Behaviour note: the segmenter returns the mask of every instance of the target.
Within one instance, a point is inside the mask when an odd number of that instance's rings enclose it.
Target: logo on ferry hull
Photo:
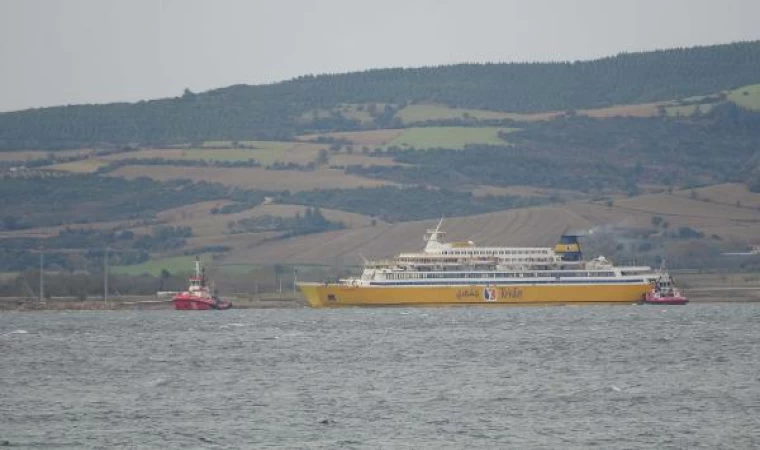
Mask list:
[[[497,301],[498,297],[497,296],[497,292],[496,288],[492,287],[485,287],[483,291],[483,295],[486,302],[493,302]]]

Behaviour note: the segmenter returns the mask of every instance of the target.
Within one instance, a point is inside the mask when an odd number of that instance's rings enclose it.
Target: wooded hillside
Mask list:
[[[401,123],[393,118],[398,108],[409,103],[435,103],[455,107],[516,112],[562,111],[705,95],[760,81],[760,41],[627,54],[590,61],[547,63],[466,64],[408,69],[384,69],[336,75],[303,76],[289,81],[259,86],[236,85],[199,94],[186,91],[181,97],[126,104],[60,106],[0,114],[0,149],[53,149],[132,144],[141,145],[176,144],[218,139],[244,140],[257,138],[282,139],[310,131],[385,127]],[[368,122],[338,113],[321,113],[340,104],[373,104]]]

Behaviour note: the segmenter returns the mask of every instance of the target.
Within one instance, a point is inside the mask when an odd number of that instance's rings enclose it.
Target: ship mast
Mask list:
[[[427,229],[425,234],[424,239],[427,243],[425,247],[425,251],[427,251],[440,248],[441,244],[439,240],[446,233],[440,230],[443,222],[443,218],[441,218],[435,229]]]

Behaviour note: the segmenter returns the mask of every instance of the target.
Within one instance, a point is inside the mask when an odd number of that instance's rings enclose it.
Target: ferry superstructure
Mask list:
[[[602,256],[585,262],[577,235],[564,235],[554,247],[480,247],[471,242],[442,242],[443,233],[440,222],[436,228],[427,230],[424,238],[426,243],[422,252],[400,254],[389,260],[367,262],[360,276],[324,283],[300,283],[299,287],[311,307],[405,305],[516,304],[636,303],[643,301],[655,282],[670,277],[662,270],[655,270],[647,266],[615,266]]]

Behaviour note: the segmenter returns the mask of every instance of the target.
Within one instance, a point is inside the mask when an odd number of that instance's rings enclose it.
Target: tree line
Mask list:
[[[240,219],[236,221],[230,221],[228,224],[228,230],[231,234],[251,232],[282,231],[283,233],[279,238],[285,238],[346,228],[344,223],[339,221],[331,221],[326,219],[319,208],[307,207],[303,216],[300,212],[291,217],[274,216],[268,215],[258,216]]]
[[[388,222],[408,221],[435,218],[464,216],[520,207],[530,206],[548,203],[551,199],[538,197],[494,196],[475,196],[469,192],[421,187],[411,187],[405,188],[386,186],[382,187],[347,189],[321,189],[292,193],[286,192],[279,195],[276,200],[282,203],[308,205],[341,210],[372,216]]]

